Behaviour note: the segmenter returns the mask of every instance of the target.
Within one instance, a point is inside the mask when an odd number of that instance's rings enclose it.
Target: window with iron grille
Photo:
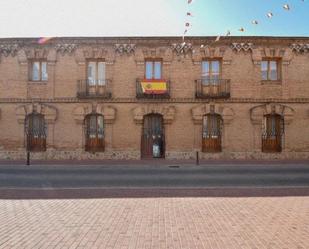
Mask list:
[[[46,127],[46,125],[44,115],[38,113],[34,113],[27,115],[25,122],[26,143],[27,149],[29,151],[45,151],[46,149],[47,125]]]
[[[221,116],[217,114],[208,114],[203,117],[202,139],[202,151],[205,152],[220,152],[221,150],[221,140],[222,120]]]
[[[85,121],[85,126],[86,146],[86,151],[104,151],[105,146],[104,137],[104,118],[102,115],[98,114],[90,114],[86,116]]]
[[[278,114],[269,114],[264,116],[263,130],[262,135],[262,151],[265,152],[281,152],[282,150],[282,143],[284,132],[284,120],[282,116]]]

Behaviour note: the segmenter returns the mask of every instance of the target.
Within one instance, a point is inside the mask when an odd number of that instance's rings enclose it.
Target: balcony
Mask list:
[[[196,83],[196,98],[229,98],[230,96],[230,80],[224,79],[199,79],[195,81]]]
[[[153,80],[146,79],[140,80],[142,79],[137,79],[136,82],[136,98],[141,99],[165,99],[170,98],[170,81],[168,80],[157,79]]]
[[[111,98],[112,95],[110,90],[111,80],[106,79],[104,80],[78,80],[77,85],[77,97],[80,98],[102,98],[107,99]]]

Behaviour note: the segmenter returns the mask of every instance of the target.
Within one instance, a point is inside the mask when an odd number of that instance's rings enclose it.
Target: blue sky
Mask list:
[[[184,30],[184,23],[190,21],[192,25],[187,35],[206,35],[216,36],[230,30],[232,35],[260,35],[283,36],[309,36],[309,0],[302,1],[298,0],[194,0],[192,4],[188,5],[186,0],[65,0],[0,0],[0,37],[26,37],[55,36],[181,36]],[[285,4],[291,5],[291,11],[286,11],[281,7]],[[266,15],[270,10],[274,15],[272,19],[267,18]],[[186,17],[186,11],[191,11],[194,17]],[[259,20],[259,25],[252,25],[251,20]],[[242,26],[246,32],[238,31]]]

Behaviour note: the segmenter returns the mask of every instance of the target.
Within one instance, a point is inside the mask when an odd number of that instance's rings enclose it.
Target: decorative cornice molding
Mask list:
[[[289,65],[291,60],[293,59],[293,54],[291,49],[287,47],[281,48],[283,47],[262,47],[260,48],[254,48],[252,51],[252,60],[255,65],[260,65],[263,58],[274,58],[276,59],[281,57],[283,65]]]
[[[99,103],[131,103],[144,104],[155,103],[153,104],[162,103],[183,103],[187,104],[196,103],[208,103],[211,101],[206,99],[186,98],[157,99],[149,100],[151,99],[137,99],[134,97],[130,98],[116,98],[95,100]],[[244,98],[230,98],[228,99],[222,99],[212,100],[213,102],[218,103],[279,103],[296,103],[305,104],[309,103],[309,98],[295,98],[285,99],[279,98],[277,99],[273,98],[269,99],[265,98],[266,99]],[[51,99],[39,98],[34,99],[20,98],[0,98],[0,103],[17,103],[15,104],[24,103],[32,103],[33,101],[43,103],[90,103],[94,101],[93,99],[86,100],[73,97],[62,97],[58,98]]]
[[[293,52],[300,53],[302,53],[309,52],[309,42],[308,44],[304,44],[298,43],[300,44],[291,44],[290,47],[291,48]]]
[[[49,50],[45,48],[35,49],[37,48],[28,48],[30,49],[25,49],[25,54],[27,59],[47,59],[49,52]]]
[[[252,52],[254,44],[252,43],[232,43],[231,45],[231,49],[237,51],[235,52],[239,52],[243,51],[246,52],[250,51]]]
[[[63,55],[67,54],[72,55],[77,48],[78,47],[77,44],[74,44],[64,43],[62,44],[58,44],[55,46],[55,50],[61,54],[62,55]]]
[[[85,103],[76,107],[73,111],[73,116],[76,123],[80,125],[84,123],[84,118],[85,120],[86,115],[93,113],[99,114],[103,115],[105,124],[111,124],[115,121],[116,117],[117,109],[111,106],[103,104],[93,103]]]
[[[13,57],[15,57],[20,49],[20,48],[19,44],[0,44],[0,56],[3,55],[4,57],[8,57],[10,55]]]
[[[163,60],[163,63],[167,63],[171,62],[173,58],[173,54],[171,48],[167,47],[159,47],[153,48],[145,47],[136,50],[135,56],[137,64],[140,64],[140,62],[145,60],[146,59],[157,59],[159,58]]]
[[[254,107],[250,109],[250,116],[252,123],[257,125],[261,125],[263,121],[263,119],[265,115],[275,113],[281,115],[284,119],[284,123],[287,125],[291,123],[293,121],[295,112],[291,107],[282,104],[274,103],[268,103],[270,104],[265,104],[257,106]]]
[[[187,43],[183,42],[184,43],[176,43],[172,44],[171,48],[173,49],[171,50],[175,52],[177,56],[183,54],[185,55],[193,51],[193,45],[191,43]]]
[[[176,110],[177,109],[173,106],[163,105],[165,104],[161,105],[147,104],[149,105],[141,105],[132,109],[133,118],[136,124],[141,124],[143,123],[143,119],[145,115],[154,113],[156,114],[160,114],[163,116],[163,120],[164,124],[168,124],[172,123],[175,118]]]
[[[198,125],[202,124],[204,115],[210,114],[211,113],[215,113],[221,115],[222,118],[225,125],[229,124],[233,121],[235,114],[232,108],[231,107],[216,103],[206,103],[208,104],[203,104],[198,106],[191,109],[191,113],[194,124]]]
[[[25,105],[21,105],[16,108],[16,117],[19,124],[23,124],[25,120],[26,116],[34,112],[34,111],[38,113],[43,114],[45,119],[47,123],[53,124],[56,121],[58,114],[57,108],[44,104],[36,102],[33,103]]]
[[[114,49],[115,49],[115,53],[117,53],[121,55],[126,54],[130,55],[131,54],[135,52],[136,48],[136,44],[115,44]]]

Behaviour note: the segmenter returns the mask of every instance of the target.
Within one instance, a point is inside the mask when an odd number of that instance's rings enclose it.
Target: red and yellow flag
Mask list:
[[[163,80],[152,80],[144,79],[146,80],[142,80],[141,83],[143,93],[148,94],[163,94],[167,93],[167,82]]]

